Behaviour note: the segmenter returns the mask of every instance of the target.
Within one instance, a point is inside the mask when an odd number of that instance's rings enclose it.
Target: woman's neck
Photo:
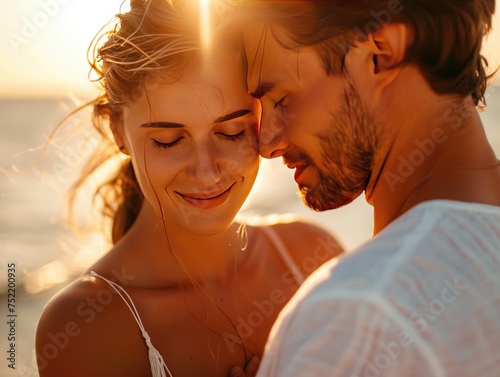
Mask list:
[[[206,282],[210,280],[224,281],[228,279],[239,262],[246,257],[246,253],[241,250],[241,241],[237,233],[240,224],[234,223],[220,233],[213,235],[200,235],[192,233],[167,218],[163,221],[156,215],[152,209],[145,207],[141,211],[133,226],[116,246],[130,265],[134,265],[138,275],[146,278],[153,286],[163,286],[181,283],[185,281],[202,280]]]

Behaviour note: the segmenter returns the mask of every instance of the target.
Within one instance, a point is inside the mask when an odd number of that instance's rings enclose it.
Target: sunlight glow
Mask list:
[[[210,0],[200,0],[200,19],[201,25],[200,29],[201,35],[201,43],[203,51],[206,53],[209,51],[211,42],[211,35],[210,12]]]
[[[0,98],[65,97],[71,91],[79,95],[85,93],[84,99],[95,94],[95,86],[89,82],[87,78],[89,67],[86,61],[87,47],[97,31],[117,13],[129,11],[129,1],[117,0],[94,0],[78,1],[56,0],[50,1],[18,0],[16,1],[0,1],[0,33],[3,37],[0,41],[0,49],[3,53],[0,62]],[[490,62],[492,67],[500,63],[500,35],[499,10],[497,14],[492,33],[486,41],[484,51]],[[213,36],[210,30],[210,13],[214,3],[209,0],[197,0],[200,6],[201,40],[205,48],[209,48]]]
[[[40,268],[30,272],[25,277],[25,287],[28,293],[35,294],[52,287],[57,284],[67,281],[68,277],[68,272],[66,264],[61,261],[55,261],[45,265]]]

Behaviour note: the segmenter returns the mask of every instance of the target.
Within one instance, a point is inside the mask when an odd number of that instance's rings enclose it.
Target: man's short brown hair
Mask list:
[[[290,49],[307,46],[314,47],[323,61],[324,67],[328,74],[340,73],[343,68],[343,60],[350,47],[370,34],[375,34],[382,25],[391,22],[401,22],[411,25],[415,32],[415,40],[408,53],[404,62],[417,64],[433,90],[441,94],[454,94],[465,97],[472,95],[476,104],[485,103],[484,96],[488,81],[494,74],[488,75],[486,71],[488,64],[481,52],[483,38],[490,31],[495,10],[495,0],[365,0],[289,1],[249,0],[248,5],[259,13],[260,18],[269,23],[269,29],[283,46]]]

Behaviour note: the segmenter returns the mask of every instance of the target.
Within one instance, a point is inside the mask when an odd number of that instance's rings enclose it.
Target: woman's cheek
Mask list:
[[[236,149],[238,154],[240,158],[250,164],[256,160],[258,160],[259,153],[258,152],[258,143],[257,134],[251,134],[240,143],[238,145]]]
[[[240,175],[245,175],[243,170],[249,168],[254,164],[258,164],[259,156],[257,147],[256,143],[246,139],[233,148],[232,159],[234,163],[239,165],[240,167],[239,171]]]
[[[172,157],[168,151],[154,146],[143,151],[144,156],[138,158],[138,163],[142,165],[138,170],[142,172],[141,177],[137,177],[145,187],[149,187],[149,191],[154,190],[158,194],[160,193],[156,191],[163,191],[166,186],[170,183],[175,175],[175,169],[178,164],[175,158]]]

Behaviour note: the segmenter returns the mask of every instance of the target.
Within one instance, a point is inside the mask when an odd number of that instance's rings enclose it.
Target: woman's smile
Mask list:
[[[226,189],[222,191],[209,193],[210,192],[194,193],[186,193],[184,194],[176,191],[176,195],[177,194],[185,201],[194,206],[198,208],[205,209],[209,209],[214,208],[220,205],[226,201],[230,194],[231,190],[236,183],[236,182],[230,186]]]

